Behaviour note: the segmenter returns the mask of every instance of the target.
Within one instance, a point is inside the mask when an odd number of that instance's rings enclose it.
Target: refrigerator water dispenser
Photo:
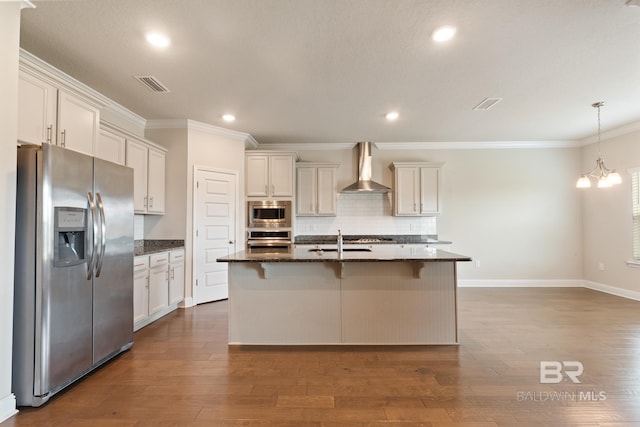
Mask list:
[[[54,234],[55,238],[54,251],[54,266],[59,267],[70,266],[80,264],[86,262],[86,253],[85,249],[86,237],[86,218],[87,210],[82,208],[60,207],[55,207],[55,221]]]

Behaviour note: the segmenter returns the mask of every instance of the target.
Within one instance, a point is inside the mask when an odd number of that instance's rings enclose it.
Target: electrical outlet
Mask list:
[[[475,262],[475,266],[476,268],[480,268],[481,264],[479,260],[476,260]]]
[[[599,262],[598,267],[599,271],[603,271],[605,270],[605,266],[603,262]]]

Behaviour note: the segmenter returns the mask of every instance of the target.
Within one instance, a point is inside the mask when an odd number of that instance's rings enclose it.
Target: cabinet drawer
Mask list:
[[[144,271],[144,270],[148,269],[149,265],[149,257],[147,256],[142,256],[138,257],[134,257],[134,272]]]
[[[184,260],[184,250],[174,250],[169,253],[169,261],[172,263],[176,262],[180,262]]]
[[[151,255],[149,257],[149,264],[150,268],[166,267],[168,264],[169,255],[167,252]]]

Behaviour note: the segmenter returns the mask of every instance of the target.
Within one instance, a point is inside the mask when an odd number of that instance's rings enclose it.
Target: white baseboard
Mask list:
[[[18,411],[16,406],[16,402],[15,395],[11,393],[2,399],[0,401],[0,423],[6,420],[14,415],[18,413]]]
[[[542,280],[494,280],[490,279],[476,280],[471,279],[469,280],[458,280],[458,287],[582,287],[629,299],[640,301],[640,292],[623,289],[612,286],[590,281],[576,279]]]
[[[485,280],[458,280],[458,286],[461,287],[583,287],[584,285],[582,280],[565,279],[551,280],[498,280],[489,279]]]
[[[189,298],[185,298],[180,304],[180,308],[187,308],[192,307],[195,305],[192,297],[187,297]]]
[[[640,292],[633,291],[619,288],[608,285],[598,283],[584,280],[583,282],[583,286],[590,289],[614,295],[638,301],[640,301]]]

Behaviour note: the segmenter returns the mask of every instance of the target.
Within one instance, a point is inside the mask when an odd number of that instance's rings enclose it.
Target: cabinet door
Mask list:
[[[164,261],[154,263],[150,262],[151,265],[149,279],[149,316],[159,311],[168,306],[168,301],[169,287],[168,289],[169,277],[168,264],[166,254],[164,254]],[[153,260],[154,256],[150,256],[150,260]]]
[[[39,144],[46,142],[55,144],[56,126],[57,88],[28,74],[21,72],[19,76],[18,97],[18,140],[23,143]]]
[[[99,109],[89,104],[77,97],[69,93],[59,90],[58,95],[58,145],[90,155],[94,155],[94,148],[98,137],[99,119]]]
[[[419,168],[413,167],[400,167],[395,170],[396,178],[395,198],[396,206],[395,204],[396,215],[405,215],[409,216],[418,215],[419,211],[418,202],[419,204],[419,187],[420,181],[419,172]]]
[[[172,251],[170,254],[171,261],[170,265],[169,290],[169,304],[173,304],[181,302],[184,298],[184,250]]]
[[[273,197],[293,197],[294,191],[294,162],[292,157],[288,155],[284,156],[272,155],[270,158],[269,171],[270,195]]]
[[[332,167],[317,167],[317,207],[316,211],[318,215],[327,216],[333,216],[337,215],[337,201],[336,178],[336,169]]]
[[[139,322],[147,318],[149,313],[149,279],[148,256],[136,257],[134,262],[133,305],[133,319],[134,325]]]
[[[316,180],[317,176],[317,169],[313,167],[297,167],[297,216],[314,216],[316,213],[316,204],[317,196],[316,194],[317,184]]]
[[[249,197],[268,197],[268,188],[269,184],[268,180],[269,166],[269,157],[265,155],[251,155],[246,157],[246,195]]]
[[[125,163],[125,154],[126,140],[124,136],[102,129],[101,128],[95,149],[95,157],[96,157],[119,164],[124,165]]]
[[[154,213],[159,214],[164,213],[165,207],[165,153],[153,149],[149,149],[148,154],[148,171],[147,194],[147,209],[148,213]]]
[[[420,168],[420,198],[421,202],[420,213],[424,215],[429,214],[436,214],[440,213],[439,194],[439,188],[440,168]]]
[[[146,146],[134,140],[126,140],[126,165],[133,168],[134,172],[134,211],[137,213],[145,213],[147,206],[147,189],[148,163],[147,154],[148,150]]]

